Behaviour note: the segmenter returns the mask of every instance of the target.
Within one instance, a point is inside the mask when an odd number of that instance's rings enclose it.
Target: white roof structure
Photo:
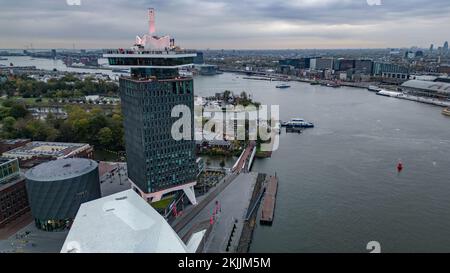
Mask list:
[[[411,80],[407,81],[400,86],[408,88],[420,89],[425,91],[443,94],[450,94],[450,84],[445,82],[434,82],[418,80]]]
[[[161,215],[136,193],[132,189],[102,198],[82,204],[77,214],[72,226],[61,250],[61,253],[182,253],[195,252],[205,232],[203,231],[193,234],[187,246],[183,242],[176,233]]]

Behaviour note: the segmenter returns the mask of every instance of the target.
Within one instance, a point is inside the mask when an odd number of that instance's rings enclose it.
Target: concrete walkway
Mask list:
[[[204,252],[212,253],[218,253],[225,252],[231,236],[229,252],[234,252],[239,242],[240,236],[253,191],[257,178],[257,173],[242,173],[237,176],[235,180],[231,183],[213,199],[209,202],[178,232],[182,238],[191,228],[195,224],[206,220],[210,220],[216,207],[216,200],[220,205],[220,212],[218,212],[214,220],[214,225],[209,236],[206,241]],[[235,231],[231,237],[233,226]]]

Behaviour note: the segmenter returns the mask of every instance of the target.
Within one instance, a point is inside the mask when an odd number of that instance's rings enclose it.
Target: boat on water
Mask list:
[[[283,89],[290,88],[291,86],[287,84],[279,84],[281,85],[277,85],[276,88]]]
[[[450,116],[450,108],[445,108],[442,112],[442,114],[446,116]]]
[[[0,57],[0,60],[4,61],[2,60],[8,60],[8,58]]]
[[[180,76],[187,77],[193,77],[193,72],[188,70],[180,69],[179,72]]]
[[[380,90],[382,91],[378,91],[376,94],[381,96],[392,97],[402,97],[404,94],[400,92],[389,91],[385,90]]]
[[[367,91],[376,92],[382,91],[382,89],[376,86],[370,85],[367,89],[369,90]]]
[[[338,88],[340,87],[340,85],[336,83],[327,83],[326,85],[327,87]]]
[[[298,118],[292,118],[291,120],[287,122],[283,122],[281,125],[282,127],[291,128],[314,128],[314,124],[310,122],[305,121],[304,119]]]
[[[320,82],[316,80],[317,81],[313,81],[309,83],[312,85],[320,85]]]

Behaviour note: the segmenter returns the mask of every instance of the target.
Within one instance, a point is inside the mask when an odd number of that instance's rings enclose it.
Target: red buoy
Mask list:
[[[397,166],[398,173],[399,171],[400,173],[403,169],[403,165],[402,162],[399,162]]]

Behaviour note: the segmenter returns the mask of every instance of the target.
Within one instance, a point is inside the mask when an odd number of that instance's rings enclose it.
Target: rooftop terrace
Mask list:
[[[51,142],[45,142],[35,141],[27,144],[4,153],[3,155],[6,157],[15,157],[20,158],[24,157],[45,156],[49,156],[53,157],[62,158],[69,156],[72,152],[81,151],[90,147],[90,144],[80,143],[73,143]]]
[[[149,50],[129,49],[110,49],[105,51],[105,54],[113,54],[134,55],[175,55],[192,54],[196,54],[196,51],[192,50],[177,49],[159,50]]]

